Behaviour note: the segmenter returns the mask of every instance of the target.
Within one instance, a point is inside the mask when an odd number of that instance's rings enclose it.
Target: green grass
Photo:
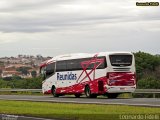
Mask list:
[[[61,103],[53,103],[41,102],[37,102],[17,101],[8,101],[0,100],[0,113],[5,114],[13,114],[20,115],[33,116],[49,118],[67,118],[79,120],[84,120],[82,119],[89,120],[96,120],[102,119],[106,120],[107,117],[111,117],[109,118],[112,119],[119,118],[119,115],[126,114],[160,114],[160,108],[142,107],[127,106],[117,105],[105,105],[85,104],[81,104]]]

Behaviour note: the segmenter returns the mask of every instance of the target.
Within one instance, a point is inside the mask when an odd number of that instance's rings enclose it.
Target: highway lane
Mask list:
[[[53,96],[47,96],[49,95],[45,96],[46,95],[42,96],[25,95],[0,95],[0,99],[3,100],[16,100],[29,101],[46,102],[64,103],[71,103],[88,104],[109,104],[114,105],[112,104],[120,105],[124,105],[139,106],[143,106],[156,107],[160,107],[160,99],[158,98],[136,98],[120,99],[116,99],[100,98],[94,98],[94,99],[82,97],[83,98],[77,98],[65,96],[57,98],[51,97]]]

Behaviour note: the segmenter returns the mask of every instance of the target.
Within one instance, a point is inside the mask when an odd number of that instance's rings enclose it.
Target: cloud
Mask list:
[[[120,2],[117,0],[110,2],[103,0],[100,1],[96,0],[84,0],[80,1],[76,0],[60,0],[62,1],[56,0],[30,0],[26,1],[16,0],[12,1],[8,0],[3,0],[0,2],[7,6],[3,7],[0,7],[1,12],[0,17],[2,18],[0,21],[0,31],[3,32],[41,32],[54,31],[62,29],[70,28],[80,26],[84,27],[90,25],[94,26],[96,25],[110,23],[131,22],[137,20],[135,21],[141,20],[139,21],[154,20],[159,20],[160,15],[158,11],[160,10],[159,8],[155,8],[155,9],[150,8],[142,9],[135,6],[135,1],[131,0],[132,1],[127,1],[125,0]],[[148,14],[149,11],[149,16]]]
[[[124,1],[116,0],[109,1],[105,0],[29,0],[25,1],[19,0],[0,0],[0,44],[4,46],[0,47],[1,55],[8,54],[19,54],[19,52],[23,52],[27,54],[31,53],[34,54],[41,53],[45,55],[54,55],[77,52],[91,52],[117,50],[136,51],[141,50],[150,51],[153,53],[160,53],[158,44],[160,44],[159,40],[160,36],[160,7],[136,7],[136,0],[122,0]],[[11,52],[5,53],[6,50]]]

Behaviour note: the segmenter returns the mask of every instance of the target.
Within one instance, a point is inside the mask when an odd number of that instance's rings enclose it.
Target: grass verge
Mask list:
[[[145,115],[156,114],[160,115],[160,108],[142,107],[127,106],[117,105],[104,105],[88,104],[84,104],[58,103],[37,102],[19,101],[10,101],[0,100],[0,113],[3,114],[11,114],[20,115],[31,116],[49,118],[69,119],[84,120],[113,120],[117,119],[121,120],[123,119],[119,117],[122,115],[130,115],[128,114],[135,115]]]

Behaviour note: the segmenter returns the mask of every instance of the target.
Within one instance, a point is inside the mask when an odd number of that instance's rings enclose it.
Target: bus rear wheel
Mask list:
[[[58,93],[57,95],[56,93],[56,89],[54,85],[52,88],[52,93],[53,97],[59,97]]]
[[[85,88],[85,94],[87,98],[97,98],[97,95],[95,94],[91,94],[91,91],[89,86],[87,85]]]

